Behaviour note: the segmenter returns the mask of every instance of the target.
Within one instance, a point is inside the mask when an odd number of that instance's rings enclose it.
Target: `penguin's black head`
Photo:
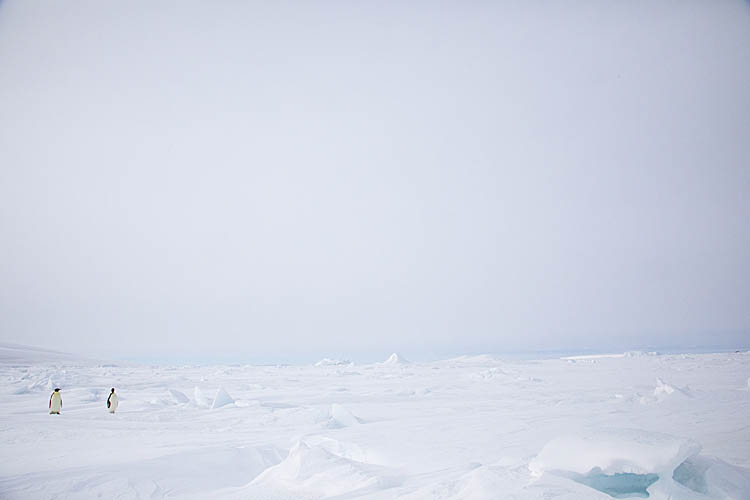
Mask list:
[[[59,388],[55,388],[54,391],[54,392],[58,392],[61,390]]]
[[[115,389],[113,388],[112,387],[111,392],[114,393]]]

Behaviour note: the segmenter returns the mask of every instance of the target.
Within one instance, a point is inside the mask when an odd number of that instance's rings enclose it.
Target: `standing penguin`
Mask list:
[[[118,406],[118,397],[116,393],[114,388],[113,387],[107,401],[107,406],[109,413],[115,414],[114,413]]]
[[[59,388],[55,388],[53,393],[51,395],[49,403],[49,414],[58,414],[59,416],[62,406],[62,400]]]

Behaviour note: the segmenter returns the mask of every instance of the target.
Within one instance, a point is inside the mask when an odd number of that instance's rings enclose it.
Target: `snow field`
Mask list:
[[[150,366],[89,361],[16,348],[9,354],[0,347],[0,446],[0,498],[172,498],[319,499],[328,498],[413,499],[606,499],[614,496],[686,499],[750,498],[750,391],[746,391],[750,367],[749,354],[673,355],[642,354],[568,360],[504,361],[488,356],[469,356],[428,363],[397,362],[365,365],[330,363],[308,366]],[[48,395],[55,386],[62,390],[64,404],[61,416],[46,414]],[[116,415],[107,414],[105,404],[110,387],[116,387],[121,402]]]

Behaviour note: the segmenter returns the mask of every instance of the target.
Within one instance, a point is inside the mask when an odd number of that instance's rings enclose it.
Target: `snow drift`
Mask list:
[[[249,486],[250,491],[263,491],[266,498],[270,496],[267,492],[286,493],[297,493],[296,497],[308,497],[327,498],[345,494],[364,493],[390,487],[396,484],[395,480],[389,476],[385,468],[378,466],[359,462],[336,455],[318,446],[310,446],[303,442],[297,442],[283,461],[260,474]]]
[[[339,404],[333,403],[330,408],[329,413],[328,428],[334,428],[349,427],[361,424],[360,419],[353,414],[346,408]]]
[[[386,365],[399,365],[408,364],[411,362],[396,353],[393,353],[381,364]]]
[[[549,471],[567,471],[583,474],[597,468],[606,474],[625,473],[641,474],[656,473],[671,473],[682,462],[700,451],[701,446],[692,440],[638,430],[621,429],[603,431],[590,433],[584,436],[563,436],[550,441],[529,464],[530,471],[536,475]]]

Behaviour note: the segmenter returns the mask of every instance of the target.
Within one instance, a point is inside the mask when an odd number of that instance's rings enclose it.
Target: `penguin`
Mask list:
[[[109,413],[114,414],[118,406],[118,397],[116,393],[114,388],[112,388],[109,396],[107,400],[107,406]]]
[[[62,400],[59,388],[55,388],[53,393],[51,395],[49,403],[49,414],[55,414],[59,415],[62,407]]]

